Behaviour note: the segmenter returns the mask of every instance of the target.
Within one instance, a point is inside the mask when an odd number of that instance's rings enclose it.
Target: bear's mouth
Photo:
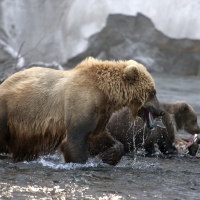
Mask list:
[[[161,119],[158,119],[158,116],[154,115],[150,109],[148,108],[144,108],[145,107],[143,107],[142,111],[143,109],[142,117],[146,124],[148,128],[152,131],[154,130],[156,126],[163,128],[166,128]]]
[[[151,109],[145,108],[144,109],[144,118],[147,126],[150,130],[154,130],[155,127],[153,121],[155,118],[153,114],[150,110]]]

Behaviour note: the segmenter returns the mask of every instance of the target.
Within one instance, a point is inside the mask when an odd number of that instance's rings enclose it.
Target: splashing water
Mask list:
[[[93,158],[89,158],[87,162],[85,164],[73,163],[63,163],[62,158],[56,153],[57,154],[42,156],[37,159],[37,160],[29,162],[25,161],[23,163],[28,165],[37,164],[41,165],[44,167],[53,168],[51,169],[60,170],[64,169],[67,170],[73,170],[85,168],[90,168],[90,167],[94,168],[107,166],[109,165],[104,163],[97,157]]]
[[[140,126],[138,130],[136,125],[137,121],[135,121],[134,125],[135,129],[134,127],[133,137],[137,137],[135,136],[141,132],[142,132],[142,149],[143,149],[145,141],[145,129],[147,125],[146,126],[146,121],[142,127],[141,128]],[[135,143],[135,147],[136,149],[136,145]]]

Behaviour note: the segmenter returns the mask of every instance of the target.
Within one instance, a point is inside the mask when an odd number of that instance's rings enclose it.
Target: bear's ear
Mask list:
[[[132,64],[133,65],[130,65],[126,66],[124,70],[125,76],[128,80],[135,81],[139,80],[139,71],[137,67],[138,66],[136,66]]]

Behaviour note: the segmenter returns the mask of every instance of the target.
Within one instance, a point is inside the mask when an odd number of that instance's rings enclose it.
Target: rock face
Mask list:
[[[87,50],[68,61],[65,65],[68,69],[73,67],[87,56],[92,56],[103,60],[107,59],[112,60],[112,59],[119,60],[133,59],[142,63],[147,67],[150,72],[164,72],[173,74],[188,75],[198,75],[200,71],[200,40],[178,39],[172,39],[166,36],[155,28],[154,24],[148,18],[141,14],[135,16],[127,16],[119,14],[115,14],[113,15],[109,15],[106,25],[99,33],[95,34],[89,38],[89,44]]]
[[[49,63],[56,62],[62,64],[82,53],[91,48],[92,40],[97,39],[94,51],[96,56],[100,58],[126,58],[130,59],[129,55],[133,58],[137,59],[146,64],[149,69],[156,71],[161,71],[168,70],[168,63],[178,65],[173,65],[172,73],[195,74],[199,67],[196,63],[197,62],[196,53],[198,50],[198,41],[188,42],[184,40],[177,58],[174,57],[179,49],[177,44],[177,40],[168,40],[167,38],[160,36],[159,31],[169,37],[178,39],[187,38],[200,40],[200,22],[199,13],[200,5],[199,0],[175,0],[167,1],[153,0],[144,2],[140,0],[129,0],[123,1],[119,0],[111,1],[103,0],[99,1],[87,0],[87,4],[84,0],[61,0],[57,1],[53,0],[22,0],[18,1],[8,0],[0,0],[0,39],[10,46],[16,52],[21,54],[25,61],[26,67],[31,62],[45,62]],[[17,60],[3,51],[0,43],[0,78],[11,74],[16,71],[12,66],[16,66]],[[132,16],[136,16],[138,12],[149,18],[150,20],[143,18],[139,15],[134,20]],[[107,16],[118,13],[126,15],[124,20],[119,16],[115,15]],[[72,59],[68,64],[73,67]],[[179,56],[185,58],[185,60],[179,59]],[[161,40],[165,40],[162,47]],[[163,56],[166,52],[169,56]],[[157,35],[162,38],[156,39]],[[143,24],[139,25],[141,19]],[[163,58],[169,59],[165,62]],[[108,20],[106,25],[106,18],[110,19]],[[161,46],[154,48],[158,44]],[[189,46],[186,53],[185,49]],[[151,24],[150,19],[155,26]],[[156,56],[159,51],[159,57]],[[180,65],[181,69],[176,67]],[[102,37],[103,41],[99,41]],[[196,42],[196,46],[192,45]],[[99,48],[103,46],[103,50]],[[158,58],[155,61],[154,57]]]

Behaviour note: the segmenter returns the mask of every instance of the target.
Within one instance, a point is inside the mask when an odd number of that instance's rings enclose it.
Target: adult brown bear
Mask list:
[[[107,128],[110,133],[110,137],[112,137],[119,142],[115,144],[115,148],[113,148],[113,152],[115,152],[115,155],[110,154],[106,155],[111,158],[113,163],[117,164],[117,163],[121,158],[122,152],[121,143],[124,148],[124,152],[129,152],[135,149],[141,148],[145,148],[146,152],[151,153],[155,153],[154,146],[156,142],[161,152],[165,154],[170,154],[174,152],[173,144],[177,139],[177,135],[177,131],[182,130],[191,134],[196,134],[200,133],[200,128],[197,122],[197,115],[193,108],[187,103],[182,101],[178,101],[174,103],[162,103],[160,104],[165,111],[165,115],[162,117],[162,121],[166,128],[157,127],[152,131],[145,127],[144,126],[145,122],[141,119],[137,119],[134,123],[132,122],[130,110],[126,107],[117,112],[113,113],[107,125]],[[110,146],[107,142],[108,135],[100,134],[96,140],[90,141],[89,145],[89,149],[93,157],[103,151],[109,153],[108,148]],[[143,113],[139,112],[140,117],[142,117]]]
[[[60,71],[46,68],[36,67],[19,72],[11,76],[0,85],[0,145],[10,153],[13,153],[13,161],[19,161],[36,159],[40,155],[54,152],[62,142],[60,147],[66,162],[72,162],[83,163],[87,161],[88,157],[88,148],[87,146],[88,138],[94,138],[104,131],[107,122],[114,111],[126,106],[130,108],[133,120],[135,120],[139,109],[143,106],[145,110],[155,116],[163,115],[164,111],[162,110],[156,97],[156,91],[154,81],[144,66],[132,60],[128,61],[100,61],[90,57],[86,59],[73,69],[66,71]],[[109,163],[109,158],[105,158],[104,161]]]

